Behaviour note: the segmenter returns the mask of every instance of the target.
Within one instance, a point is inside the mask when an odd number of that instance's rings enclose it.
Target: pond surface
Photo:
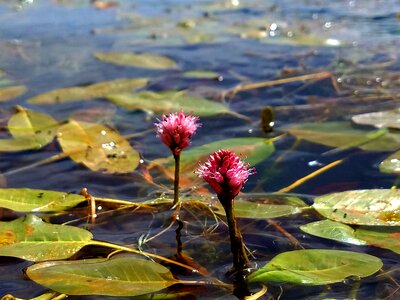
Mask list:
[[[95,171],[66,157],[52,159],[48,162],[37,163],[61,153],[62,149],[56,140],[37,150],[1,152],[0,169],[3,188],[29,188],[79,193],[84,186],[93,196],[139,202],[172,195],[172,181],[165,173],[149,167],[154,160],[168,157],[167,149],[156,136],[153,123],[169,110],[158,106],[129,109],[106,99],[106,95],[83,100],[38,104],[28,99],[52,90],[75,86],[84,87],[100,82],[124,78],[149,78],[147,86],[141,89],[155,92],[187,90],[190,95],[226,105],[230,112],[218,114],[211,105],[200,118],[202,126],[193,138],[191,148],[224,139],[256,137],[275,140],[273,153],[255,157],[257,173],[249,178],[241,196],[261,203],[269,192],[289,192],[311,206],[315,196],[350,190],[373,189],[390,189],[396,182],[396,172],[381,172],[378,165],[400,146],[397,131],[390,129],[390,141],[369,147],[360,147],[370,142],[351,138],[366,136],[377,129],[371,126],[351,125],[353,115],[399,108],[400,101],[399,61],[400,3],[394,0],[334,1],[293,0],[275,1],[186,1],[180,0],[112,1],[46,0],[0,1],[0,110],[1,138],[10,139],[6,124],[17,106],[50,115],[61,124],[70,119],[107,125],[128,138],[131,145],[140,155],[140,164],[135,171],[117,174]],[[246,245],[252,254],[252,260],[259,268],[279,253],[297,249],[288,236],[299,242],[301,248],[346,250],[370,254],[382,259],[384,266],[377,274],[358,281],[350,278],[338,284],[319,286],[301,286],[273,283],[260,299],[400,299],[399,244],[396,252],[372,246],[358,246],[312,236],[300,230],[299,226],[324,218],[314,211],[306,210],[302,213],[273,219],[285,229],[281,232],[265,218],[248,217],[239,219]],[[147,210],[104,208],[103,214],[99,210],[97,221],[88,228],[86,206],[82,206],[57,214],[39,216],[55,225],[63,223],[89,229],[97,240],[136,247],[144,236],[151,237],[168,227],[171,212],[165,209]],[[183,250],[213,276],[222,280],[231,263],[227,228],[221,221],[217,222],[200,207],[187,204],[180,215],[185,224],[182,234]],[[25,277],[23,270],[33,263],[12,257],[0,257],[0,297],[8,294],[27,299],[43,294],[47,289]],[[117,64],[97,59],[95,53],[151,53],[168,57],[177,63],[173,68],[155,69]],[[214,286],[201,285],[175,286],[163,292],[173,299],[235,299],[231,292]],[[172,258],[176,247],[175,227],[171,228],[142,246],[145,251]],[[182,196],[200,198],[207,202],[213,197],[200,180],[190,177],[182,186]],[[262,130],[260,112],[269,105],[275,114],[273,131]],[[304,129],[292,130],[312,121],[314,131],[323,128],[318,124],[327,124],[324,132],[337,132],[335,136],[311,137]],[[105,257],[110,252],[100,247],[86,247],[73,258]],[[340,159],[338,164],[293,186],[296,181]],[[3,209],[3,221],[9,221],[25,214]],[[21,92],[9,97],[5,96],[5,88],[19,86]],[[243,150],[242,159],[252,161],[251,143],[249,152]],[[195,276],[176,274],[179,278],[201,280]],[[356,130],[345,143],[339,139]],[[91,296],[71,296],[70,299],[89,299]],[[252,293],[260,290],[260,285],[251,285]],[[263,82],[260,89],[247,84]],[[191,76],[184,72],[208,71]],[[106,299],[106,296],[93,296],[92,299]]]

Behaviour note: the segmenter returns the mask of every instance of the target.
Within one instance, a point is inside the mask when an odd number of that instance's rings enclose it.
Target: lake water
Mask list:
[[[59,153],[61,147],[54,141],[38,151],[0,152],[0,172],[5,173],[2,187],[44,189],[78,193],[84,186],[95,196],[139,202],[171,191],[171,180],[153,170],[153,177],[163,188],[146,183],[141,175],[144,166],[155,159],[166,157],[168,153],[153,131],[148,133],[159,115],[139,110],[127,110],[101,97],[92,100],[47,104],[33,104],[27,100],[39,94],[64,87],[83,86],[120,78],[151,78],[146,89],[156,92],[188,89],[191,94],[224,104],[232,111],[241,115],[211,113],[201,118],[202,126],[193,138],[191,148],[222,139],[244,137],[275,137],[300,124],[308,122],[343,122],[349,125],[352,115],[398,108],[400,103],[399,90],[400,2],[395,0],[333,1],[302,0],[266,1],[246,0],[216,1],[151,0],[135,1],[124,0],[114,1],[44,0],[0,1],[0,71],[0,87],[24,85],[27,92],[0,104],[1,138],[10,138],[5,126],[17,105],[50,115],[61,123],[71,118],[105,124],[117,130],[121,135],[142,134],[128,140],[144,161],[134,173],[113,175],[92,171],[66,157],[50,163],[18,170]],[[333,153],[326,153],[333,148],[325,144],[296,139],[295,135],[284,135],[275,141],[275,152],[256,164],[257,174],[249,177],[244,193],[269,193],[279,191],[299,179],[336,160],[345,159],[343,163],[290,190],[310,205],[317,195],[348,190],[391,188],[397,176],[380,172],[379,163],[397,148],[390,151],[383,147],[367,152],[354,147]],[[361,247],[314,237],[299,230],[298,226],[320,219],[314,212],[275,219],[306,248],[338,249],[367,253],[381,258],[384,263],[383,273],[362,280],[359,287],[350,279],[343,283],[319,287],[300,287],[293,285],[272,285],[262,299],[400,299],[399,255],[389,250],[365,246]],[[230,265],[229,247],[226,227],[220,226],[211,233],[207,231],[211,217],[195,217],[202,211],[192,207],[182,214],[188,225],[183,234],[184,250],[216,277],[221,278]],[[121,244],[136,244],[141,236],[148,233],[152,236],[167,226],[169,212],[156,213],[121,210],[100,216],[91,230],[96,239]],[[278,253],[295,249],[290,241],[265,220],[239,219],[245,241],[258,265],[262,265]],[[22,270],[33,263],[17,259],[0,257],[0,296],[11,294],[20,298],[33,298],[47,290],[24,277]],[[175,69],[158,70],[107,63],[94,58],[95,52],[121,52],[152,53],[166,56],[178,63]],[[213,287],[191,286],[170,288],[169,293],[186,292],[181,299],[236,299],[229,292]],[[172,257],[175,246],[175,230],[171,229],[145,246],[145,251]],[[326,74],[319,78],[317,74],[309,80],[300,80],[230,93],[235,86],[319,73]],[[271,105],[275,115],[274,132],[267,133],[260,130],[260,110]],[[51,222],[60,223],[84,217],[87,212],[83,207],[57,216],[48,217]],[[214,71],[219,79],[186,77],[183,73],[194,70]],[[82,252],[81,257],[106,254],[105,249],[89,249]],[[9,220],[23,214],[3,211],[3,219]],[[87,225],[84,219],[71,223],[82,228]],[[191,190],[186,185],[182,194],[190,194]],[[86,299],[91,297],[71,296],[70,299]],[[107,299],[96,295],[93,299]]]

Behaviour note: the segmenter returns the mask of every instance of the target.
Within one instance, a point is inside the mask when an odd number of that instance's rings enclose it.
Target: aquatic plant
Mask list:
[[[243,238],[238,228],[234,212],[234,198],[238,195],[244,184],[247,180],[249,175],[254,174],[255,170],[254,168],[249,168],[249,165],[243,162],[235,153],[228,150],[220,150],[211,154],[208,161],[199,167],[196,173],[207,182],[215,192],[225,211],[228,223],[231,245],[231,249],[233,256],[233,268],[230,272],[239,272],[250,266],[250,263],[247,256],[243,241]]]
[[[161,120],[157,123],[155,125],[157,129],[157,134],[165,145],[171,149],[175,162],[174,192],[174,199],[173,206],[177,205],[179,202],[179,191],[180,157],[182,150],[189,146],[192,136],[201,125],[201,124],[196,122],[200,119],[196,116],[186,115],[182,112],[177,113],[171,113],[167,116],[163,115]]]

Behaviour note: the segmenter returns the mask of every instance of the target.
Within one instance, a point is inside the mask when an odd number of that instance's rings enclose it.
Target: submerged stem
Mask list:
[[[226,214],[231,244],[231,249],[233,256],[233,267],[230,273],[241,272],[245,269],[250,267],[250,263],[246,252],[242,236],[238,228],[235,216],[234,214],[233,199],[228,201],[223,200],[221,203],[225,203],[224,208]]]
[[[175,164],[175,168],[174,187],[174,198],[173,205],[174,207],[178,205],[179,201],[179,190],[180,172],[180,154],[176,155],[174,155]]]

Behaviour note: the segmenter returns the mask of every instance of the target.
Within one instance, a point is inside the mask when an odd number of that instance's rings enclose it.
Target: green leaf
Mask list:
[[[358,190],[335,193],[317,197],[314,200],[313,206],[319,213],[325,217],[342,223],[362,225],[389,226],[400,226],[400,190],[388,189],[372,189],[370,190]]]
[[[270,262],[260,269],[251,274],[248,278],[248,282],[274,282],[295,284],[302,285],[323,285],[341,282],[348,277],[354,276],[363,278],[371,275],[378,271],[383,265],[379,258],[369,255],[355,252],[334,250],[307,249],[309,250],[300,250],[281,253],[274,257]]]
[[[379,134],[378,136],[376,131],[367,131],[360,129],[353,128],[348,122],[328,122],[324,123],[305,123],[288,129],[287,131],[298,138],[332,147],[348,148],[353,147],[358,147],[364,150],[375,151],[392,151],[397,149],[400,142],[400,134],[387,132],[386,134]]]
[[[368,245],[388,249],[400,254],[400,227],[393,227],[361,226],[354,229],[351,226],[329,220],[323,220],[321,221],[313,222],[299,227],[306,233],[320,237],[356,245]]]
[[[181,173],[183,174],[187,173],[190,176],[194,177],[193,171],[198,167],[199,162],[207,160],[209,155],[220,149],[225,149],[233,151],[244,158],[246,162],[253,166],[263,161],[273,153],[275,149],[272,141],[264,138],[250,137],[246,137],[242,138],[234,138],[216,141],[211,143],[191,148],[181,153]],[[168,173],[173,172],[174,166],[174,160],[172,156],[169,157],[155,160],[150,164],[149,168],[159,165],[165,168]]]
[[[366,245],[365,241],[361,239],[357,239],[355,236],[355,230],[351,227],[347,225],[337,222],[329,220],[324,220],[320,221],[314,222],[301,226],[300,229],[305,232],[312,235],[337,241],[342,242],[358,245]]]
[[[91,259],[78,261],[48,262],[41,263],[30,266],[27,270],[27,274],[29,278],[37,283],[60,293],[71,295],[97,295],[120,296],[133,296],[156,292],[179,282],[175,279],[167,268],[155,262],[131,256],[115,256],[110,259]]]
[[[122,52],[108,53],[102,52],[98,52],[94,54],[96,58],[102,61],[125,66],[138,67],[152,69],[166,69],[177,68],[176,62],[169,58],[165,56],[149,53],[136,53]]]
[[[0,88],[0,102],[4,102],[15,98],[20,96],[25,93],[26,93],[27,89],[26,86],[20,85],[18,86],[4,87]]]
[[[239,115],[233,112],[224,104],[208,100],[200,97],[188,95],[186,91],[171,91],[157,92],[145,91],[138,93],[124,93],[109,95],[107,98],[117,105],[129,110],[139,110],[150,111],[156,114],[164,114],[181,110],[188,114],[192,113],[199,116],[210,116],[220,114],[231,114],[237,116]]]
[[[73,207],[87,200],[81,195],[80,195],[48,190],[20,188],[10,188],[8,189],[0,189],[0,207],[7,208],[19,212],[52,212],[65,210]]]
[[[302,212],[303,209],[308,207],[300,198],[291,196],[268,194],[244,194],[246,195],[241,195],[235,199],[234,208],[236,217],[241,218],[263,219],[268,218],[274,218],[296,214]],[[216,214],[225,215],[225,212],[222,205],[218,201]]]
[[[370,125],[379,128],[383,128],[400,129],[400,109],[392,109],[394,110],[389,110],[377,112],[368,113],[356,115],[352,117],[352,121],[357,124],[362,125]]]
[[[198,70],[193,70],[191,71],[187,71],[183,73],[183,77],[187,78],[200,79],[218,79],[220,75],[216,72],[212,71]]]
[[[96,124],[71,120],[66,124],[60,127],[58,131],[58,139],[64,153],[70,156],[71,159],[78,163],[81,163],[93,171],[103,171],[107,173],[126,173],[134,171],[139,163],[139,154],[134,150],[126,139],[110,128],[100,124]]]
[[[83,229],[71,226],[56,225],[44,223],[41,219],[33,215],[26,216],[9,222],[0,222],[0,256],[8,256],[21,258],[26,260],[35,261],[66,259],[70,257],[91,241],[92,237],[91,233]]]
[[[50,116],[46,114],[30,110],[27,110],[21,107],[17,107],[18,112],[11,117],[8,122],[8,128],[10,132],[14,139],[21,140],[34,140],[37,144],[37,148],[40,148],[50,143],[55,137],[57,128],[59,124],[55,119]]]
[[[379,165],[379,169],[382,173],[386,173],[391,174],[400,175],[400,151],[397,151],[395,152],[383,160]]]
[[[28,102],[34,104],[48,104],[65,102],[70,101],[87,100],[104,97],[110,94],[113,94],[119,92],[125,92],[139,89],[147,85],[149,79],[145,78],[136,78],[132,79],[118,79],[110,81],[101,82],[83,87],[71,87],[58,89],[47,92],[36,96],[32,98],[28,99]]]

